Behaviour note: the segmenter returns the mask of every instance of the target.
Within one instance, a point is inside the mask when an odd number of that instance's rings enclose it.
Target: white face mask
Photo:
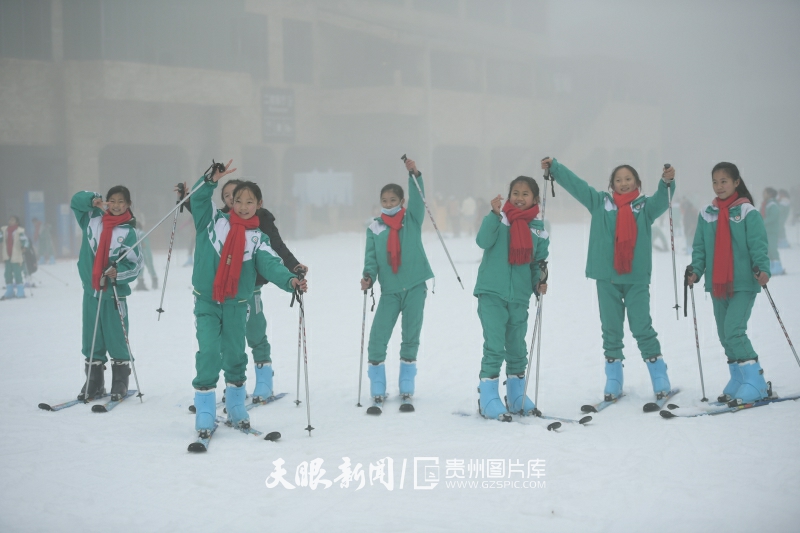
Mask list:
[[[387,215],[389,216],[393,216],[399,212],[399,211],[402,207],[402,205],[398,205],[390,209],[382,208],[381,209],[382,213]]]

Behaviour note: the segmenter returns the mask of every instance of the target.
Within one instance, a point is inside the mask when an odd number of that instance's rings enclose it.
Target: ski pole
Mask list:
[[[421,198],[432,223],[436,231],[440,241],[462,289],[464,289],[464,287],[460,277],[454,264],[433,216],[427,203],[421,188],[417,180],[417,175],[409,171],[409,174],[412,178]],[[408,159],[405,153],[401,158],[404,162]]]
[[[305,322],[304,303],[303,296],[299,289],[295,289],[296,298],[299,304],[300,312],[300,320],[302,336],[302,341],[305,381],[305,394],[308,424],[305,430],[309,432],[309,436],[311,436],[311,431],[314,429],[311,425],[310,410],[310,398],[308,376],[307,340],[306,339]]]
[[[690,265],[686,267],[684,285],[684,315],[686,318],[687,312],[686,298],[687,286],[691,291],[691,299],[693,314],[694,328],[699,369],[701,384],[702,395],[701,402],[708,402],[704,387],[704,380],[701,360],[699,340],[698,330],[696,316],[695,300],[694,299],[693,286],[689,287],[689,278],[693,275],[693,267]]]
[[[366,289],[363,291],[364,297],[362,317],[362,325],[361,348],[359,370],[359,376],[358,399],[357,407],[362,407],[360,402],[362,389],[363,361],[364,349],[365,334],[366,314],[368,292]]]
[[[174,216],[173,224],[168,252],[168,255],[162,289],[161,301],[157,310],[158,314],[158,321],[160,321],[161,314],[165,311],[163,309],[163,304],[167,282],[170,263],[176,230],[178,215],[179,211],[176,209]],[[185,189],[183,183],[179,183],[177,186],[179,198],[175,204],[180,204],[185,194]],[[180,210],[182,213],[182,208]]]
[[[298,407],[300,403],[303,403],[299,400],[300,382],[301,356],[301,347],[303,323],[304,318],[302,314],[298,313],[298,346],[297,369],[297,380],[296,399],[294,402]],[[293,307],[294,302],[297,300],[297,293],[294,292],[291,299],[290,307]],[[303,279],[305,272],[301,270],[298,274],[299,279]]]
[[[667,183],[668,199],[668,207],[670,231],[670,235],[672,259],[673,273],[674,289],[675,301],[676,319],[679,320],[679,311],[677,287],[676,264],[675,256],[674,237],[673,223],[672,204],[671,183]],[[672,166],[668,163],[663,165],[665,170],[669,169]]]
[[[47,274],[53,278],[67,286],[70,285],[65,281],[59,278],[40,266],[38,270],[43,272]]]
[[[123,306],[118,296],[116,280],[113,280],[112,285],[115,300],[126,345],[130,359],[132,369],[137,389],[137,396],[140,400],[140,403],[143,403],[141,388],[139,387],[138,376],[135,367],[135,362],[130,345],[126,328],[124,323],[123,310]]]
[[[774,312],[779,323],[782,329],[797,362],[800,366],[800,360],[783,323],[773,299],[767,285],[764,285],[763,287],[767,295]],[[758,266],[753,266],[753,271],[757,277],[761,272]]]
[[[88,403],[90,400],[88,394],[88,384],[92,368],[94,351],[99,321],[99,317],[102,303],[102,288],[105,284],[106,277],[103,275],[100,279],[100,285],[101,289],[100,291],[96,291],[98,295],[98,304],[91,346],[86,375],[86,379],[84,387],[84,403]]]

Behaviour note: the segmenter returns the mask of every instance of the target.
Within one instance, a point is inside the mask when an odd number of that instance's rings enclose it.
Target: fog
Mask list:
[[[758,203],[764,186],[791,189],[796,202],[800,184],[791,157],[800,142],[800,36],[800,2],[675,1],[671,2],[492,0],[129,0],[0,0],[0,221],[19,214],[30,228],[33,215],[50,223],[60,256],[75,254],[74,222],[64,206],[78,190],[104,191],[120,183],[132,189],[135,213],[152,225],[175,204],[174,184],[195,181],[213,160],[234,160],[238,178],[255,180],[288,239],[344,231],[360,231],[377,209],[379,188],[391,181],[407,186],[401,154],[416,159],[425,179],[428,200],[445,235],[465,230],[458,214],[465,197],[476,198],[479,212],[519,174],[541,177],[538,160],[553,155],[597,188],[605,188],[611,169],[622,162],[635,166],[643,177],[645,193],[652,193],[664,162],[677,167],[678,198],[699,205],[711,199],[710,170],[719,161],[735,161]],[[578,204],[557,189],[547,216],[555,220],[583,220]],[[172,224],[166,224],[153,235],[153,248],[165,249]],[[186,214],[179,219],[179,245],[192,239]]]

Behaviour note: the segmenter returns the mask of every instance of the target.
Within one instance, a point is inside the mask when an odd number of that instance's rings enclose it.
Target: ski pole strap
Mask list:
[[[180,204],[181,202],[184,198],[186,194],[185,187],[183,183],[178,183],[177,185],[177,189],[178,199],[175,204]],[[184,204],[182,204],[180,208],[180,212],[182,213],[184,209]]]
[[[292,297],[290,307],[293,307],[294,302],[297,300],[302,306],[302,302],[300,302],[300,297],[301,293],[299,288],[295,287],[294,292],[293,290]],[[297,279],[303,280],[305,275],[305,270],[302,269],[297,271]]]
[[[372,300],[372,304],[370,312],[374,312],[375,306],[376,304],[374,294],[374,289],[371,285],[370,290],[370,296]],[[366,295],[366,290],[365,293]]]
[[[212,165],[205,171],[204,176],[204,180],[207,182],[211,182],[213,177],[217,171],[220,173],[225,172],[225,165],[219,161],[219,163],[212,159]]]
[[[545,181],[544,187],[545,191],[545,197],[546,195],[546,182],[550,180],[551,186],[551,193],[553,197],[555,197],[554,184],[554,179],[551,175],[549,167],[544,171],[543,178]]]

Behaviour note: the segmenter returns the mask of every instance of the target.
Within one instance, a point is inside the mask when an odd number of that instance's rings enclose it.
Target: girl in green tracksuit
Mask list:
[[[270,239],[259,230],[259,220],[256,213],[263,203],[260,188],[253,182],[241,182],[233,191],[233,206],[228,214],[215,208],[211,200],[218,180],[234,171],[230,160],[224,171],[214,170],[209,177],[203,176],[195,186],[196,190],[192,197],[192,215],[197,232],[192,280],[195,299],[196,332],[199,348],[196,354],[196,376],[192,383],[195,390],[196,430],[206,437],[215,427],[215,390],[220,370],[224,371],[226,385],[225,397],[228,419],[234,426],[249,427],[249,417],[244,403],[246,395],[244,386],[247,361],[245,346],[248,300],[253,294],[257,273],[287,292],[306,289],[306,284],[285,268],[270,245]]]
[[[78,268],[83,287],[82,338],[82,352],[85,359],[85,371],[88,378],[77,399],[86,400],[104,395],[104,373],[107,351],[112,359],[112,384],[110,394],[114,400],[127,396],[130,371],[130,355],[124,333],[129,332],[126,299],[131,291],[129,284],[134,281],[141,271],[143,264],[143,257],[137,243],[135,219],[130,209],[131,199],[129,190],[123,186],[114,186],[108,192],[105,203],[100,194],[92,192],[78,192],[73,197],[70,205],[82,231],[81,249],[79,253]],[[115,302],[111,284],[115,285],[119,300]],[[125,328],[123,332],[119,316],[123,317]],[[120,256],[127,252],[125,256],[120,262]]]
[[[674,167],[665,168],[654,196],[648,197],[641,193],[641,181],[635,169],[628,165],[621,165],[614,169],[609,180],[609,192],[597,191],[556,160],[548,158],[542,161],[542,168],[550,168],[551,175],[562,187],[591,212],[591,222],[586,270],[586,276],[596,280],[605,358],[606,385],[604,391],[605,399],[610,401],[622,395],[623,377],[623,324],[627,309],[629,326],[648,369],[657,399],[666,397],[671,389],[657,334],[651,325],[649,288],[652,266],[651,224],[669,208],[668,186],[674,194]]]
[[[546,259],[549,253],[549,237],[539,210],[539,186],[533,178],[520,176],[511,182],[508,199],[503,206],[500,194],[491,201],[492,211],[484,217],[476,239],[478,246],[484,250],[473,295],[478,298],[478,313],[483,329],[484,342],[479,385],[480,401],[480,412],[484,417],[506,421],[510,420],[509,412],[527,415],[535,411],[535,405],[525,393],[525,373],[527,365],[526,335],[529,303],[533,293],[540,294],[546,293]],[[506,405],[499,398],[499,374],[504,360],[506,364],[507,384]]]
[[[401,397],[405,405],[410,405],[410,399],[413,394],[416,371],[416,362],[427,290],[426,281],[434,277],[422,244],[421,228],[425,211],[423,200],[414,182],[413,174],[424,192],[422,177],[413,160],[407,159],[409,202],[406,210],[403,188],[391,183],[383,187],[381,194],[382,215],[374,219],[367,230],[365,258],[361,288],[365,292],[377,280],[381,286],[381,295],[370,332],[368,349],[369,355],[368,375],[374,407],[380,407],[386,395],[385,361],[388,343],[398,317],[402,312],[402,340],[400,354],[399,388]],[[369,413],[380,414],[374,408]],[[402,410],[413,410],[407,406]]]
[[[692,263],[687,272],[687,281],[691,286],[706,273],[705,290],[711,294],[719,339],[727,356],[730,378],[719,399],[720,403],[734,401],[747,403],[767,397],[769,393],[758,358],[746,333],[747,325],[756,297],[771,275],[768,253],[767,234],[761,213],[753,206],[753,200],[735,164],[723,162],[716,165],[712,171],[712,185],[716,196],[710,205],[700,211],[693,244]],[[759,270],[754,275],[754,267]]]

